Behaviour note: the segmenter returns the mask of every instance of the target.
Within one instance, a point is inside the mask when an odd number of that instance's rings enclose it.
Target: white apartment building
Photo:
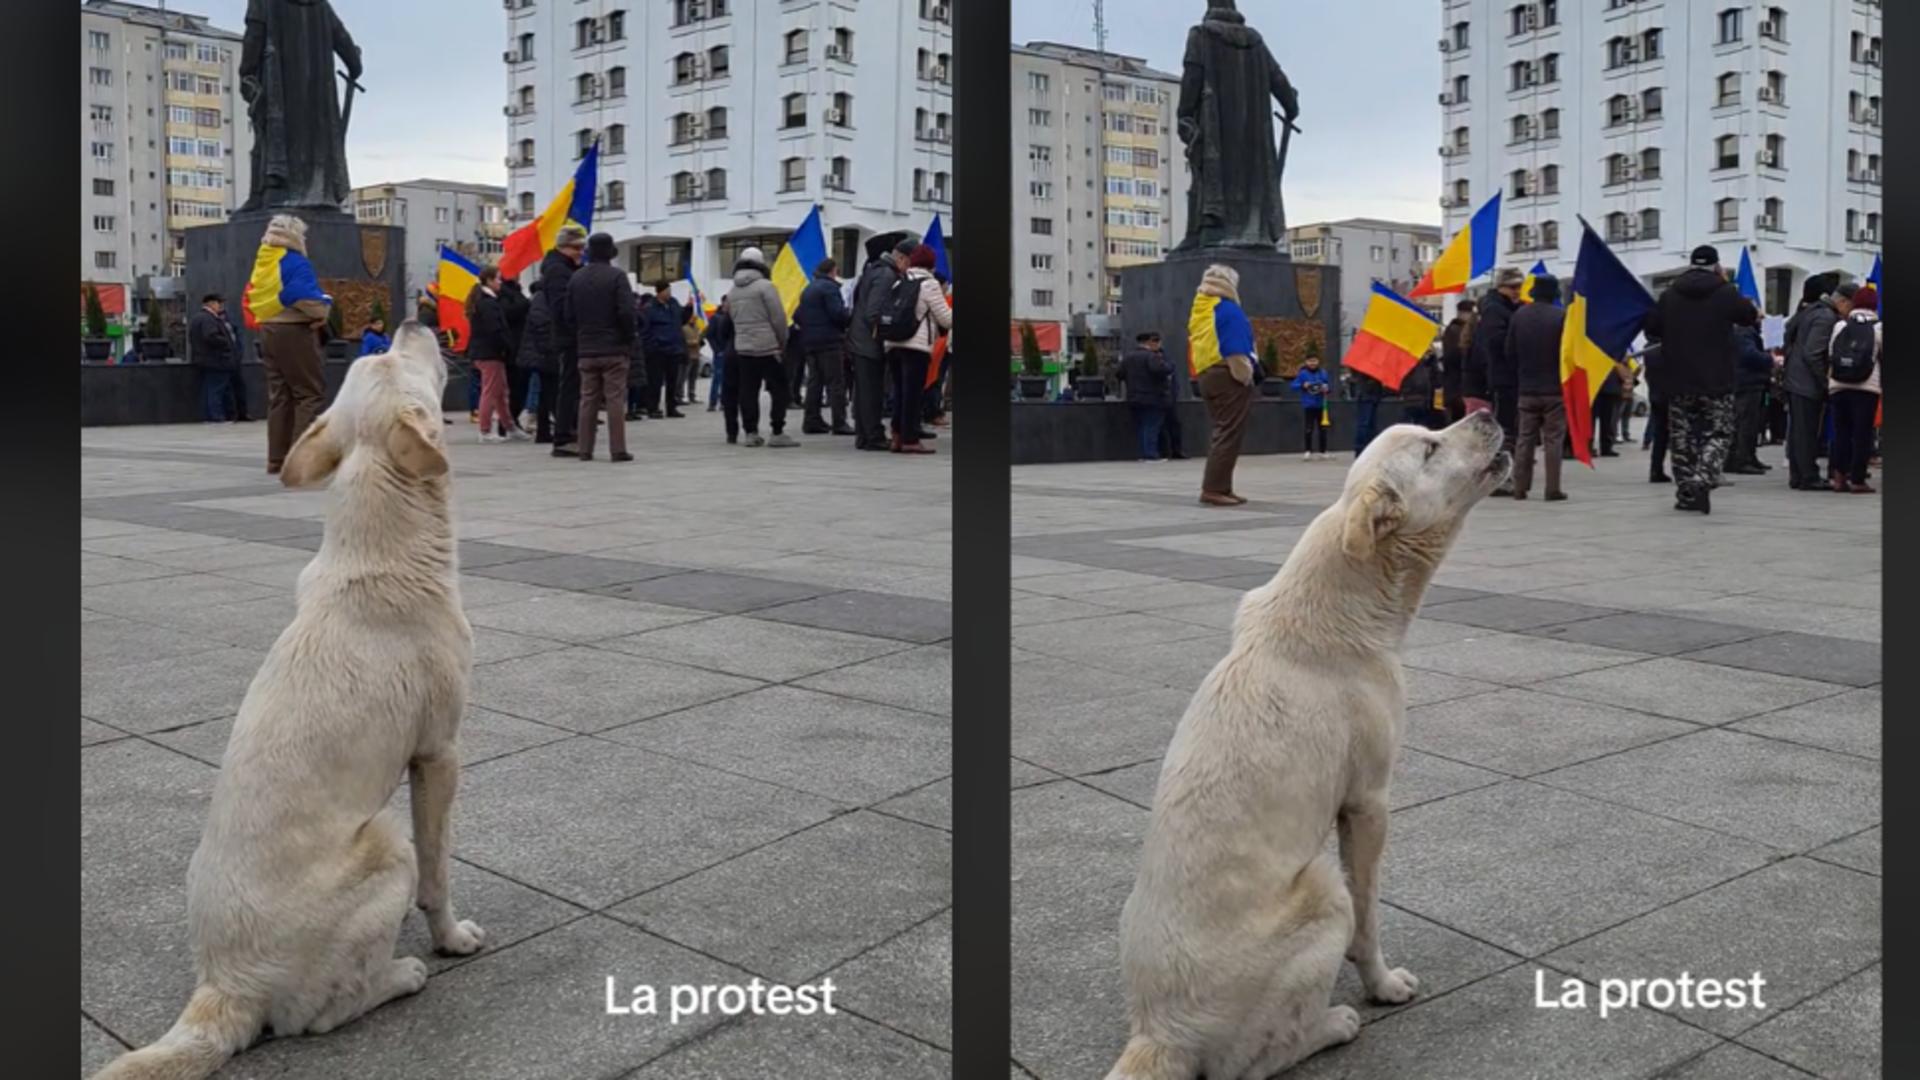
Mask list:
[[[1730,268],[1749,248],[1769,314],[1790,314],[1806,275],[1836,268],[1858,277],[1870,268],[1881,237],[1882,20],[1879,0],[1530,0],[1441,0],[1443,83],[1440,89],[1445,225],[1450,237],[1495,190],[1504,190],[1499,262],[1526,268],[1541,258],[1556,275],[1571,274],[1583,215],[1645,283],[1656,289],[1685,267],[1692,247],[1712,243]]]
[[[203,16],[116,0],[87,0],[80,9],[81,169],[80,225],[82,275],[99,285],[121,285],[143,298],[142,279],[181,277],[184,273],[186,228],[223,221],[248,195],[251,133],[237,86],[241,35],[210,25]]]
[[[1439,225],[1395,222],[1369,218],[1352,218],[1288,227],[1286,234],[1287,251],[1295,262],[1340,267],[1340,340],[1331,350],[1337,356],[1351,345],[1365,316],[1375,279],[1405,296],[1417,283],[1441,251],[1442,237]],[[1442,308],[1435,297],[1416,301],[1437,318]]]
[[[1070,338],[1108,338],[1116,332],[1121,308],[1120,269],[1161,259],[1185,234],[1189,173],[1174,122],[1180,77],[1151,69],[1139,58],[1047,41],[1012,47],[1011,76],[1013,319],[1064,324]]]
[[[681,279],[689,267],[710,302],[726,291],[738,253],[749,245],[762,248],[769,261],[816,203],[842,277],[851,277],[864,257],[860,243],[877,233],[904,228],[921,235],[939,212],[952,250],[952,14],[948,2],[914,0],[503,0],[507,13],[509,215],[517,223],[537,215],[569,178],[596,135],[601,141],[594,229],[616,237],[624,266],[644,282]]]
[[[405,227],[405,294],[415,298],[437,274],[439,248],[444,245],[480,263],[498,261],[509,226],[506,213],[507,191],[502,186],[426,178],[354,188],[346,208],[360,224]]]

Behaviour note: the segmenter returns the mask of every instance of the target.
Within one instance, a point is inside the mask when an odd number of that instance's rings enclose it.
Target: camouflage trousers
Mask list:
[[[1672,472],[1681,499],[1691,499],[1699,490],[1717,485],[1730,447],[1735,423],[1735,398],[1730,395],[1675,395],[1669,402],[1669,443]]]

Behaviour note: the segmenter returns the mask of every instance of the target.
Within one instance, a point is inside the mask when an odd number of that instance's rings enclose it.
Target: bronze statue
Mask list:
[[[1269,96],[1279,99],[1288,134],[1298,113],[1297,93],[1267,49],[1259,32],[1247,25],[1231,0],[1212,0],[1202,23],[1190,29],[1184,56],[1181,89],[1176,114],[1179,138],[1185,143],[1191,172],[1186,236],[1174,250],[1229,247],[1275,249],[1285,232],[1279,180],[1285,164],[1286,140],[1276,152]]]
[[[305,208],[338,210],[351,193],[343,139],[362,68],[359,50],[327,0],[248,0],[239,77],[254,136],[249,197],[241,210]],[[346,107],[344,113],[335,92],[335,55],[345,65]]]

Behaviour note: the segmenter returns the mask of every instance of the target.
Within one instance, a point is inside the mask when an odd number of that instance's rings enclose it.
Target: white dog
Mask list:
[[[1355,1009],[1328,1004],[1344,950],[1374,1000],[1404,1003],[1419,986],[1413,974],[1386,965],[1377,936],[1376,895],[1387,825],[1389,784],[1405,714],[1399,646],[1429,582],[1472,506],[1505,479],[1511,467],[1498,424],[1483,409],[1439,433],[1406,424],[1387,428],[1354,463],[1339,500],[1315,519],[1272,581],[1248,593],[1239,606],[1229,652],[1200,685],[1174,735],[1162,768],[1135,887],[1122,913],[1121,952],[1133,1035],[1107,1080],[1263,1080],[1326,1047],[1354,1039],[1360,1024]],[[1352,893],[1323,847],[1334,825]]]
[[[448,894],[450,810],[458,778],[457,736],[471,665],[471,632],[459,599],[441,409],[446,371],[431,332],[411,320],[399,327],[392,352],[355,361],[336,400],[291,449],[280,476],[289,487],[335,480],[323,545],[299,578],[297,615],[271,648],[242,703],[217,780],[205,832],[188,868],[188,915],[199,983],[179,1020],[158,1042],[120,1057],[98,1075],[105,1080],[205,1078],[269,1026],[278,1035],[327,1032],[392,999],[421,990],[428,974],[421,959],[393,955],[410,900],[425,910],[436,950],[472,954],[485,939],[479,926],[455,918]],[[414,843],[386,807],[403,774],[410,774]]]

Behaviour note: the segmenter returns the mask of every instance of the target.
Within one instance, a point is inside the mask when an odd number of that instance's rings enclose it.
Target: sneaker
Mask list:
[[[523,410],[518,419],[519,427],[533,429],[537,423],[537,418],[532,411]]]
[[[800,445],[796,440],[781,431],[772,435],[766,444],[772,448],[791,448]]]
[[[515,442],[530,441],[533,439],[533,435],[518,426],[510,429],[506,433],[506,440]]]
[[[744,445],[750,448],[758,448],[767,445],[767,440],[756,433],[749,433],[745,438]]]
[[[489,431],[482,431],[479,436],[479,443],[486,444],[502,443],[506,441],[505,437]]]
[[[477,410],[469,412],[469,422],[477,426],[479,422],[479,418]]]
[[[1314,454],[1310,451],[1303,453],[1302,461],[1310,462],[1314,460]]]
[[[816,421],[807,421],[803,423],[801,430],[803,434],[816,435],[824,435],[829,433],[830,429],[824,422]]]

